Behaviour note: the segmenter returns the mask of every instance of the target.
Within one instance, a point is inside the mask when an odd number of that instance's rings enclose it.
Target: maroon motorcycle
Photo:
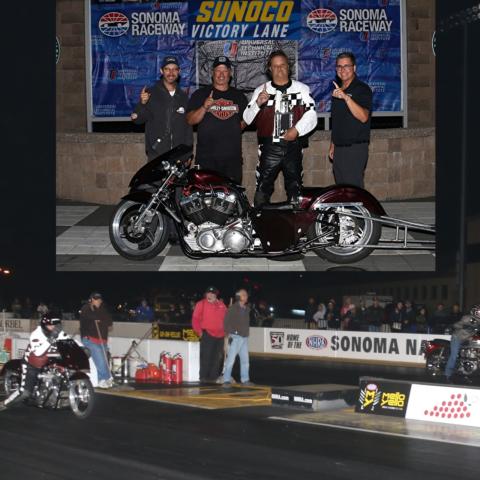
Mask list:
[[[189,168],[193,148],[181,145],[146,164],[134,175],[129,185],[130,191],[118,205],[111,219],[109,230],[111,243],[120,255],[131,260],[145,260],[155,257],[164,250],[169,240],[172,228],[176,229],[181,248],[188,257],[196,259],[215,256],[248,257],[275,257],[314,251],[320,256],[334,263],[343,264],[355,262],[369,255],[373,248],[379,248],[382,223],[392,223],[405,227],[405,239],[407,228],[433,228],[389,218],[380,204],[369,192],[358,187],[337,185],[325,187],[303,188],[301,195],[295,203],[280,202],[268,204],[259,209],[252,207],[247,198],[243,187],[213,171]]]

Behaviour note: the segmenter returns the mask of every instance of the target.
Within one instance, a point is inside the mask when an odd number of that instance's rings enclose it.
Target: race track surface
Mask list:
[[[478,477],[479,448],[386,436],[271,420],[270,416],[280,416],[287,411],[274,407],[252,407],[211,410],[205,410],[108,395],[97,395],[94,413],[86,420],[77,420],[69,411],[51,412],[23,406],[0,413],[0,479],[5,480],[27,478],[55,480],[60,479],[208,479],[418,479],[464,479]],[[252,360],[252,377],[257,382],[280,385],[330,382],[355,384],[359,374],[421,379],[421,370],[297,361]]]

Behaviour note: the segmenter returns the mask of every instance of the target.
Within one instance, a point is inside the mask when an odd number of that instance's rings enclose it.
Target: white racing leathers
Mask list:
[[[64,340],[70,338],[63,330],[56,335],[52,334],[48,336],[44,333],[43,329],[39,326],[31,333],[28,345],[22,360],[20,386],[4,401],[4,405],[8,406],[28,398],[31,394],[36,383],[38,374],[41,369],[36,366],[41,359],[38,357],[43,357],[56,350],[55,344],[56,340]],[[47,359],[45,356],[45,364]]]

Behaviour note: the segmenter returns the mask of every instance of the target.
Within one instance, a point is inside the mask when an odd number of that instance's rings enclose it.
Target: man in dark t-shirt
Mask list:
[[[355,56],[350,52],[343,52],[337,56],[336,63],[337,76],[340,82],[340,86],[334,81],[335,88],[332,95],[331,117],[332,121],[332,132],[329,156],[333,163],[333,170],[336,184],[346,184],[353,185],[363,188],[364,184],[364,172],[368,159],[368,152],[370,137],[370,123],[372,104],[372,91],[368,85],[357,78],[356,71]]]
[[[214,59],[212,78],[213,82],[212,86],[203,87],[194,92],[187,105],[187,122],[191,125],[198,125],[197,130],[196,163],[200,167],[214,170],[240,183],[242,179],[242,140],[241,135],[245,126],[242,117],[247,104],[247,100],[244,94],[229,85],[231,77],[231,62],[227,57],[221,56]]]

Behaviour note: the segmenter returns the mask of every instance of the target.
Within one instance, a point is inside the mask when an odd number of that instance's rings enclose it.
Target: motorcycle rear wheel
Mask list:
[[[357,243],[373,245],[377,245],[381,235],[381,224],[373,219],[373,215],[363,206],[349,206],[343,208],[343,212],[347,213],[348,211],[368,217],[373,220],[340,215],[339,217],[343,223],[343,235],[350,235],[350,239],[355,238],[354,242],[342,245],[340,244],[324,248],[320,247],[314,249],[317,255],[333,263],[340,264],[348,264],[360,261],[372,253],[373,249],[364,247],[355,247]],[[330,222],[336,214],[334,211],[320,211],[315,222],[310,229],[307,236],[311,240],[318,236],[322,236],[322,241],[327,242],[333,241],[336,234],[325,235],[325,221]]]
[[[75,416],[80,419],[85,419],[91,414],[94,404],[94,390],[89,378],[82,378],[80,379],[72,380],[69,388],[68,397],[71,409]]]
[[[156,213],[151,223],[142,234],[135,234],[131,228],[131,222],[135,220],[140,214],[144,205],[140,203],[129,200],[122,200],[117,207],[112,216],[109,226],[109,234],[111,243],[115,250],[123,257],[129,260],[147,260],[155,257],[163,251],[168,243],[169,233],[168,223],[165,215],[159,212]]]

